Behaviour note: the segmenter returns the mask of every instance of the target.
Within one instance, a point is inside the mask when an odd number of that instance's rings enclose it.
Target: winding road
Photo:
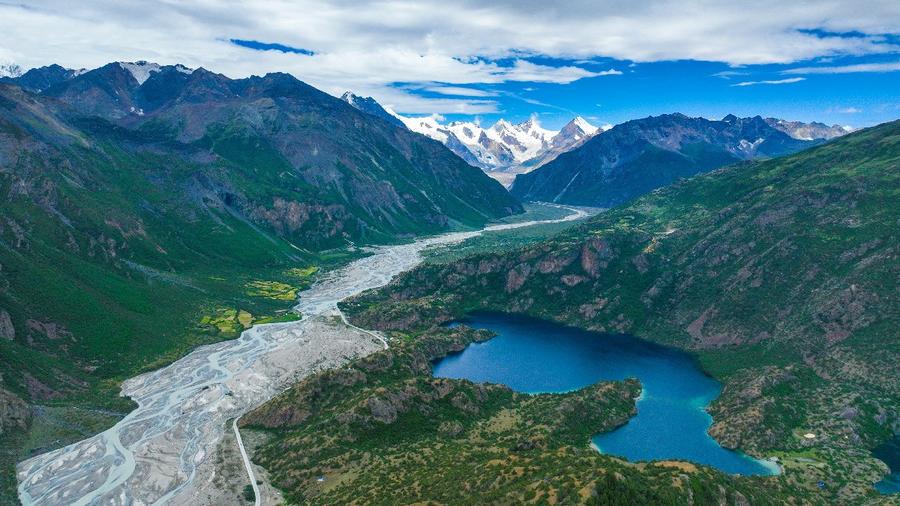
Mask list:
[[[296,309],[304,316],[300,321],[259,325],[244,332],[238,339],[200,347],[168,366],[127,380],[122,387],[122,395],[132,398],[139,406],[110,429],[87,439],[32,458],[17,465],[19,498],[25,506],[72,504],[77,505],[196,504],[202,488],[212,486],[214,453],[231,420],[248,473],[253,474],[236,425],[239,417],[305,376],[387,347],[387,342],[377,334],[351,326],[330,323],[336,316],[346,323],[336,304],[343,299],[386,284],[398,274],[422,262],[421,252],[426,248],[456,243],[487,232],[581,219],[588,213],[571,207],[572,214],[560,219],[493,225],[479,231],[448,233],[407,244],[374,248],[373,254],[332,272],[300,295]],[[259,490],[253,482],[259,505]]]

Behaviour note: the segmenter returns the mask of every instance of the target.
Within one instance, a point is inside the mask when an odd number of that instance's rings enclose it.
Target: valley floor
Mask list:
[[[223,490],[217,479],[213,458],[228,429],[225,421],[239,416],[310,373],[335,366],[382,348],[382,342],[370,333],[349,328],[340,322],[336,302],[369,289],[385,285],[397,274],[420,263],[422,249],[475,238],[481,231],[451,233],[406,244],[379,248],[373,254],[326,275],[310,289],[302,293],[296,310],[305,316],[302,321],[259,325],[245,331],[239,339],[201,347],[167,367],[128,380],[123,386],[123,394],[133,398],[140,406],[111,428],[91,438],[27,460],[19,465],[19,496],[24,504],[54,504],[78,498],[87,501],[96,499],[112,503],[171,501],[177,503],[212,501]],[[493,225],[484,230],[501,231],[553,221],[571,221],[587,215],[581,210],[560,218]]]

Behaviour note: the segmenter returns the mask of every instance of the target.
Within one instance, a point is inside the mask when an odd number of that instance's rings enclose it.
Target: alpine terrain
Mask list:
[[[517,176],[511,188],[513,194],[524,199],[602,207],[610,207],[621,204],[649,191],[669,184],[681,178],[709,171],[737,161],[778,156],[798,151],[823,141],[795,137],[800,130],[793,129],[791,135],[785,132],[786,126],[775,127],[762,117],[742,118],[729,115],[718,121],[689,117],[678,113],[628,121],[592,138],[579,147],[560,156],[536,170]]]
[[[354,244],[395,243],[419,235],[475,227],[522,210],[520,204],[496,182],[461,160],[439,143],[369,115],[284,73],[234,80],[207,70],[141,63],[113,63],[82,73],[54,66],[33,70],[0,85],[0,375],[0,440],[3,446],[3,492],[9,495],[14,487],[12,464],[23,457],[93,433],[131,409],[128,401],[118,396],[118,382],[138,372],[163,365],[199,344],[237,337],[243,329],[287,309],[318,269],[342,263],[360,254]]]
[[[900,506],[900,1],[870,0],[816,2],[667,0],[552,3],[447,0],[67,2],[0,2],[0,324],[0,506],[528,505],[533,506]]]
[[[309,380],[256,412],[245,423],[275,431],[260,453],[261,463],[298,497],[341,498],[346,487],[361,487],[387,501],[406,501],[423,478],[449,502],[459,487],[489,501],[559,500],[579,494],[600,498],[610,486],[618,492],[608,505],[630,496],[633,502],[698,502],[849,504],[891,502],[872,487],[888,470],[869,451],[892,438],[900,426],[900,371],[897,342],[898,212],[900,205],[900,121],[853,133],[798,154],[772,160],[743,162],[675,184],[600,215],[545,242],[514,251],[479,254],[444,265],[423,266],[405,274],[386,287],[343,304],[355,324],[384,331],[415,344],[360,365],[357,370]],[[587,433],[571,439],[568,430],[591,423],[595,433],[611,430],[629,407],[594,407],[607,416],[587,423],[580,402],[612,402],[591,387],[553,400],[497,398],[492,386],[474,386],[465,381],[431,379],[428,360],[461,349],[465,327],[443,330],[442,323],[483,310],[525,314],[601,332],[626,333],[690,351],[706,372],[725,384],[710,408],[713,421],[708,433],[726,447],[777,460],[783,473],[777,478],[731,477],[701,466],[678,464],[618,466],[615,459],[589,451]],[[322,462],[291,458],[294,452],[326,454],[338,486],[320,490],[304,478]],[[320,437],[321,429],[348,426],[371,456],[360,456],[355,445]],[[530,410],[532,402],[553,402],[554,416],[544,420]],[[391,477],[391,488],[368,487],[371,477]],[[418,436],[403,427],[432,423],[433,431]],[[608,394],[629,386],[627,382],[606,386]],[[406,450],[381,456],[389,447]],[[424,463],[415,455],[431,455]]]
[[[561,154],[577,147],[602,129],[592,125],[580,116],[574,118],[558,131],[548,130],[542,127],[535,116],[516,125],[502,119],[486,129],[476,122],[458,121],[443,123],[433,116],[421,117],[407,117],[388,112],[371,97],[361,98],[347,91],[342,98],[364,112],[393,121],[399,121],[410,130],[439,141],[471,165],[482,168],[490,175],[505,184],[510,183],[517,173],[527,172],[552,160]]]

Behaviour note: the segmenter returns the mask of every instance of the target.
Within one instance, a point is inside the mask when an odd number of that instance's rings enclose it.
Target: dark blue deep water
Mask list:
[[[766,475],[778,473],[777,466],[721,447],[706,432],[713,420],[704,409],[720,392],[720,383],[702,373],[691,356],[677,350],[657,345],[631,336],[591,333],[532,318],[479,312],[461,322],[474,328],[489,329],[498,335],[487,342],[471,344],[463,351],[440,360],[434,367],[434,376],[504,384],[517,391],[528,393],[555,393],[575,390],[602,380],[620,380],[631,377],[639,378],[644,391],[637,403],[638,414],[625,425],[609,433],[594,436],[593,443],[602,452],[635,461],[678,459],[711,465],[727,473],[749,475]]]
[[[883,494],[895,494],[900,493],[900,436],[895,436],[894,438],[873,450],[873,455],[887,464],[892,472],[881,481],[876,483],[875,488]]]

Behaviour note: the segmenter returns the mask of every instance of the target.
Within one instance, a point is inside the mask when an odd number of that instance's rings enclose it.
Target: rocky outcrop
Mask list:
[[[24,401],[15,395],[8,391],[0,387],[0,437],[10,432],[23,431],[27,428],[31,417],[31,410],[29,405]]]
[[[0,308],[0,339],[13,340],[15,339],[16,333],[10,314],[4,309]]]

